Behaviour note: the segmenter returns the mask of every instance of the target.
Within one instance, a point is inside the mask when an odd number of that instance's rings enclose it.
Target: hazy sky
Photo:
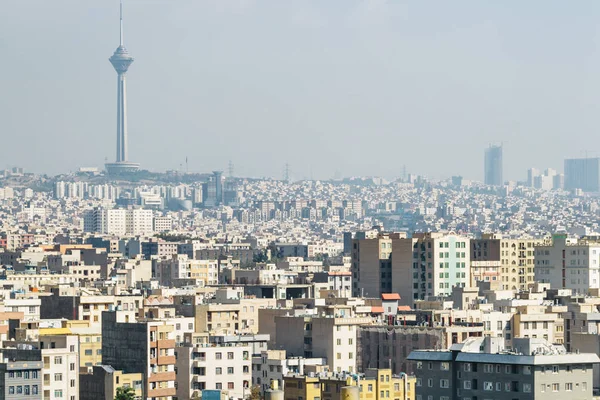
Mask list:
[[[337,170],[342,175],[399,176],[405,163],[408,171],[442,178],[458,173],[468,178],[483,179],[483,149],[491,142],[504,142],[505,179],[524,179],[528,167],[561,169],[564,156],[599,155],[600,143],[600,3],[596,1],[537,1],[259,0],[125,0],[125,44],[135,60],[128,73],[128,98],[130,159],[151,170],[178,169],[188,156],[190,171],[226,170],[230,158],[238,175],[282,177],[285,162],[289,162],[294,178],[331,178]],[[0,167],[21,166],[36,172],[59,173],[85,166],[100,166],[115,159],[116,103],[116,74],[108,60],[118,44],[118,0],[3,0],[0,15],[0,129],[2,149]]]

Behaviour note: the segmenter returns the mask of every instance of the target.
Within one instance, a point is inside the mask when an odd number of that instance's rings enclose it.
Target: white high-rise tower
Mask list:
[[[126,102],[126,74],[129,66],[133,63],[134,59],[128,52],[123,43],[123,4],[121,0],[120,7],[120,44],[109,60],[113,66],[117,73],[117,135],[116,162],[105,164],[106,169],[109,174],[118,174],[134,172],[139,170],[139,164],[128,161],[127,111]]]

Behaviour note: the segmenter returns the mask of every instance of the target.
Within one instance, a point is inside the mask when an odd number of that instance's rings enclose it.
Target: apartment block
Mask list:
[[[203,390],[221,390],[230,397],[237,398],[244,398],[249,395],[252,378],[252,344],[248,342],[220,342],[207,334],[186,334],[186,340],[184,344],[177,348],[177,398],[187,399],[200,395]]]
[[[416,379],[405,374],[399,375],[393,375],[390,369],[367,369],[364,374],[326,373],[327,372],[306,375],[294,374],[289,374],[284,377],[285,388],[284,393],[285,399],[300,399],[313,400],[326,399],[339,400],[346,399],[350,391],[346,392],[347,388],[353,387],[357,389],[354,393],[358,395],[357,399],[364,400],[382,400],[386,399],[403,400],[414,400]]]
[[[535,257],[535,247],[540,242],[533,239],[510,239],[502,238],[501,235],[484,234],[481,239],[471,239],[471,257],[472,285],[476,286],[476,281],[497,282],[499,290],[526,291],[535,281],[534,261]]]
[[[143,392],[143,398],[162,398],[166,400],[171,400],[176,394],[175,382],[176,378],[175,369],[176,360],[175,355],[175,341],[173,337],[174,328],[171,324],[158,320],[144,320],[136,323],[132,312],[116,311],[102,313],[102,349],[103,363],[127,374],[132,373],[142,373],[144,383]],[[125,322],[127,318],[131,322]]]
[[[79,395],[79,340],[77,336],[61,334],[53,334],[44,335],[40,334],[40,345],[43,362],[43,394],[45,400],[77,400]]]
[[[16,349],[13,348],[0,350],[2,361],[0,364],[0,398],[8,400],[43,400],[42,371],[43,365],[41,351],[38,349]]]
[[[570,289],[577,294],[588,294],[591,289],[600,289],[600,242],[593,240],[569,238],[565,235],[557,234],[552,237],[552,242],[535,246],[535,278],[537,282],[549,283],[553,289]]]
[[[317,316],[309,315],[305,316],[275,316],[277,344],[281,349],[286,350],[289,356],[302,356],[306,358],[326,358],[331,371],[336,372],[356,372],[357,333],[359,326],[373,323],[373,319],[366,317],[351,317]]]
[[[598,355],[589,353],[569,354],[543,340],[537,339],[515,339],[515,345],[520,351],[512,353],[504,351],[501,339],[488,338],[469,339],[462,344],[453,346],[449,351],[413,351],[407,359],[416,364],[416,400],[423,400],[432,397],[438,399],[490,398],[531,399],[592,399],[592,367],[600,362]]]

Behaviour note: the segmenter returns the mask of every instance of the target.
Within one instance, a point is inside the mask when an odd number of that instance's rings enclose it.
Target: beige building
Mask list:
[[[357,356],[357,333],[359,326],[372,324],[374,319],[367,317],[344,317],[307,315],[305,316],[281,316],[275,318],[276,327],[277,345],[280,349],[286,350],[289,356],[295,355],[307,358],[325,358],[332,371],[337,372],[357,372],[356,360]]]
[[[472,266],[477,273],[474,273],[473,285],[476,285],[476,281],[500,281],[500,290],[525,291],[535,282],[535,247],[541,244],[539,240],[526,238],[514,239],[503,238],[502,235],[490,234],[484,234],[481,239],[475,239],[471,241],[471,256]]]

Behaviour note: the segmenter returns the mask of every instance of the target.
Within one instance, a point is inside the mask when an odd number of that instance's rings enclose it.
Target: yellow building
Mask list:
[[[79,338],[80,352],[80,367],[85,367],[90,368],[97,365],[102,365],[102,335],[101,328],[98,324],[94,324],[87,320],[79,320],[75,321],[63,321],[63,328],[68,329],[73,335],[77,335]]]
[[[399,376],[393,375],[391,369],[368,369],[365,375],[359,379],[360,395],[361,400],[381,400],[385,399],[402,400],[415,400],[415,390],[416,378],[405,375]]]
[[[360,400],[383,400],[387,399],[398,400],[415,400],[415,391],[416,377],[400,376],[393,375],[390,369],[370,369],[364,374],[355,375],[343,374],[319,374],[315,377],[293,374],[284,377],[284,396],[286,400],[318,400],[322,399],[335,400],[341,400],[342,388],[348,386],[359,386],[359,392]]]

